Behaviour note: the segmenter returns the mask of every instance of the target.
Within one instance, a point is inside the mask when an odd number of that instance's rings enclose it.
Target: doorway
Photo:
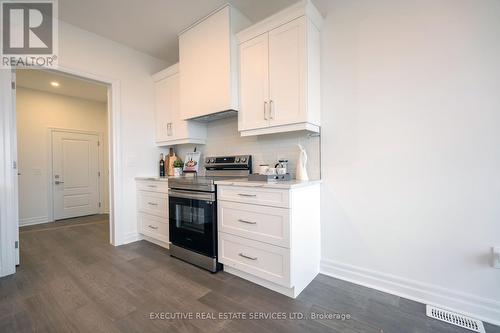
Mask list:
[[[108,130],[108,86],[103,84],[70,75],[34,69],[16,70],[15,109],[16,120],[18,189],[19,235],[18,258],[16,263],[22,262],[23,246],[23,231],[36,226],[43,230],[69,224],[77,225],[82,221],[81,217],[94,215],[101,221],[105,221],[109,226],[109,172],[110,168]]]
[[[0,72],[0,103],[2,110],[0,117],[0,154],[2,158],[0,165],[0,180],[2,185],[0,189],[0,240],[0,277],[15,273],[15,267],[19,262],[19,239],[18,190],[17,143],[16,122],[16,73],[4,70]],[[105,181],[109,186],[109,193],[102,192],[101,203],[103,198],[108,198],[107,207],[109,214],[109,242],[114,246],[124,243],[123,226],[115,221],[122,221],[122,208],[123,204],[122,187],[122,162],[120,158],[121,154],[120,101],[120,81],[115,79],[63,66],[58,66],[57,70],[42,70],[48,73],[55,73],[107,86],[107,125],[109,140],[102,145],[109,150],[109,161],[104,162],[105,170],[109,170],[109,179]],[[46,184],[50,187],[51,179],[47,179]],[[33,172],[39,172],[34,168]]]
[[[101,213],[101,189],[107,184],[101,184],[101,172],[99,162],[103,155],[100,144],[99,133],[85,132],[70,130],[66,130],[50,129],[51,147],[50,145],[52,168],[49,167],[49,174],[52,180],[52,186],[51,190],[53,202],[53,220],[59,220],[90,215],[95,215]]]
[[[40,70],[23,69],[16,71],[16,115],[19,198],[19,223],[21,227],[94,214],[107,213],[109,199],[103,195],[108,193],[109,176],[107,109],[107,86],[102,84],[63,74]]]

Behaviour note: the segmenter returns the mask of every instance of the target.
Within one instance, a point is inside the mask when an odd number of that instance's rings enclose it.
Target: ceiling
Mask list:
[[[107,102],[107,87],[101,84],[57,73],[35,69],[20,69],[16,71],[16,83],[18,87],[23,87],[57,94],[101,102]],[[58,82],[59,86],[54,88],[51,84],[51,82]]]
[[[145,1],[131,0],[59,0],[59,16],[61,20],[86,30],[105,37],[173,64],[178,61],[178,43],[177,34],[182,30],[228,1],[224,0],[149,0]],[[237,8],[252,21],[256,22],[298,1],[299,0],[229,0],[229,2]]]

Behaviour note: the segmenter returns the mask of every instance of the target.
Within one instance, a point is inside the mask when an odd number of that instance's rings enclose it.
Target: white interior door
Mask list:
[[[239,124],[239,130],[246,130],[264,128],[269,125],[269,64],[268,41],[268,35],[267,33],[240,44],[240,101]]]
[[[53,187],[54,209],[54,220],[97,214],[99,211],[99,178],[98,167],[99,163],[98,158],[98,135],[78,133],[62,131],[54,131],[52,134]]]

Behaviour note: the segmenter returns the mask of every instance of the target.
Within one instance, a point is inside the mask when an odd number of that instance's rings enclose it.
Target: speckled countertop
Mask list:
[[[289,189],[308,186],[319,184],[323,181],[319,180],[315,180],[303,181],[299,180],[281,181],[274,182],[254,181],[250,181],[246,179],[230,179],[226,180],[215,181],[215,185],[227,185],[249,187],[274,188],[277,189]]]
[[[176,178],[172,176],[170,177],[135,177],[135,180],[144,181],[166,181],[164,182],[168,181],[169,178]]]

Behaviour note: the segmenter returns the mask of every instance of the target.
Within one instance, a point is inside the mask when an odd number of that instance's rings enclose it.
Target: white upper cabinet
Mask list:
[[[193,25],[179,35],[180,81],[180,106],[182,119],[189,119],[201,117],[227,110],[238,110],[238,50],[235,33],[249,25],[249,20],[231,6],[226,5]]]
[[[239,130],[242,136],[257,135],[302,130],[314,132],[320,132],[320,50],[319,28],[322,19],[315,7],[309,1],[303,1],[284,10],[268,18],[241,32],[237,35],[240,43],[240,96],[241,106],[239,114]]]
[[[179,105],[179,76],[178,65],[174,65],[154,75],[153,78],[155,82],[155,97],[156,145],[161,146],[190,143],[199,144],[204,144],[206,140],[206,125],[198,122],[185,121],[181,117]]]
[[[241,45],[240,50],[240,87],[241,91],[246,93],[240,95],[241,110],[255,110],[255,112],[243,112],[239,113],[239,129],[242,130],[266,127],[269,122],[268,113],[269,107],[268,103],[269,99],[269,65],[268,56],[269,52],[268,47],[268,34],[263,34]]]
[[[270,118],[272,126],[286,125],[296,123],[308,121],[307,106],[305,102],[306,90],[306,51],[305,30],[306,19],[302,17],[269,32],[269,76],[270,90],[269,94],[270,108]]]

